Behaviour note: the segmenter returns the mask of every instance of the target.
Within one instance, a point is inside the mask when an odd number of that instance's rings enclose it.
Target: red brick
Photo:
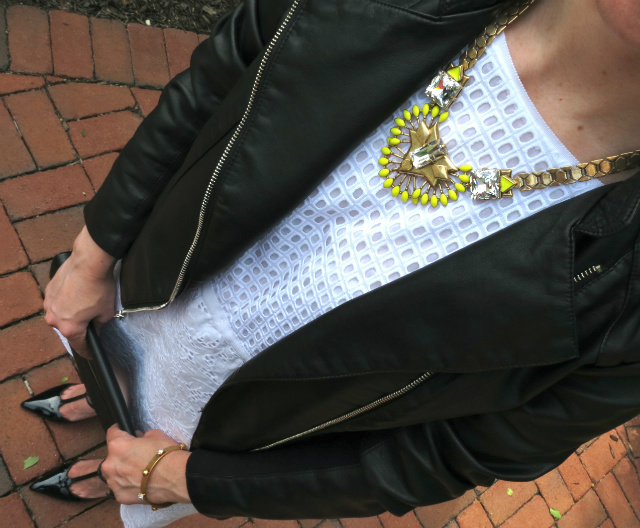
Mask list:
[[[640,426],[640,415],[637,416],[625,424],[627,426]]]
[[[53,10],[49,12],[52,50],[54,69],[55,75],[72,77],[93,78],[93,62],[88,17],[61,10]]]
[[[499,481],[484,493],[480,499],[494,524],[499,525],[512,515],[535,495],[538,491],[534,482],[515,482]],[[511,496],[506,493],[510,487],[514,493]]]
[[[166,55],[163,33],[160,28],[138,24],[129,24],[128,28],[134,74],[138,84],[159,87],[163,87],[170,79]]]
[[[626,450],[621,441],[613,441],[607,433],[600,437],[580,455],[580,459],[592,480],[595,483],[599,482],[626,454]]]
[[[615,441],[615,439],[619,440],[623,444],[624,448],[628,453],[630,448],[626,428],[624,425],[620,425],[610,432],[609,435],[610,438]]]
[[[31,512],[36,522],[38,528],[52,528],[57,527],[72,517],[76,516],[100,503],[101,499],[73,502],[69,502],[49,497],[43,494],[31,491],[28,487],[24,487],[19,491],[25,503]],[[102,528],[101,524],[94,525],[95,528]],[[64,528],[68,527],[65,523]]]
[[[7,494],[14,489],[14,484],[3,461],[0,456],[0,496]]]
[[[21,75],[10,73],[0,73],[0,95],[4,95],[16,92],[38,88],[44,86],[44,80],[41,76],[27,75]]]
[[[135,106],[135,101],[127,87],[90,83],[66,83],[50,87],[49,92],[57,108],[64,119],[77,119],[124,109]]]
[[[614,474],[610,473],[596,486],[596,492],[611,518],[616,526],[627,528],[640,528],[640,523],[629,503],[622,489],[615,478]]]
[[[609,519],[602,524],[599,528],[616,528],[612,521]]]
[[[582,499],[573,506],[557,523],[558,528],[595,528],[601,525],[607,517],[607,515],[595,491],[591,490],[586,493]]]
[[[321,519],[300,519],[302,520],[298,520],[302,528],[315,528],[324,521]]]
[[[168,28],[163,30],[169,66],[169,71],[171,78],[189,67],[191,55],[198,44],[198,36],[194,33],[172,28]]]
[[[339,520],[334,519],[330,519],[323,522],[318,528],[343,528],[339,521]]]
[[[0,515],[2,518],[3,525],[9,528],[29,528],[34,526],[33,522],[29,516],[21,499],[17,493],[14,493],[6,497],[0,499]]]
[[[630,447],[631,447],[632,453],[635,458],[640,458],[640,427],[631,427],[627,429],[627,433]]]
[[[111,151],[121,150],[132,136],[141,121],[140,117],[129,111],[123,111],[73,122],[69,123],[71,138],[81,157],[85,158],[98,154]]]
[[[75,457],[104,442],[105,438],[105,433],[96,417],[74,423],[59,423],[51,421],[47,421],[49,427],[59,451],[64,459],[68,460]],[[38,394],[50,388],[60,385],[63,378],[68,378],[67,383],[80,383],[79,377],[68,355],[65,350],[63,357],[44,366],[27,373],[26,378],[33,392]]]
[[[14,123],[12,118],[4,106],[0,103],[0,145],[2,145],[2,156],[0,156],[0,179],[10,176],[30,171],[35,170],[36,166],[21,137]]]
[[[253,524],[258,528],[299,528],[297,521],[293,520],[271,520],[253,519]]]
[[[474,502],[459,514],[456,519],[460,528],[493,528],[493,525],[490,520],[480,502]]]
[[[19,320],[35,313],[42,309],[42,300],[40,292],[36,283],[31,274],[24,272],[20,272],[1,278],[0,279],[0,327]]]
[[[56,76],[46,75],[46,80],[48,84],[52,84],[54,85],[59,83],[66,82],[67,79],[60,77]]]
[[[345,518],[339,519],[344,528],[382,528],[379,519],[376,517],[370,517],[366,518]],[[281,527],[273,525],[273,528],[281,528]],[[260,525],[255,525],[259,528],[263,527]],[[254,524],[256,521],[254,519]]]
[[[453,518],[476,499],[476,495],[473,490],[469,490],[463,495],[456,499],[442,503],[424,507],[416,508],[415,513],[425,528],[441,528],[447,522]]]
[[[621,461],[614,469],[614,473],[617,479],[624,491],[627,498],[634,509],[637,516],[640,518],[640,478],[633,465],[628,458],[624,457]]]
[[[121,520],[119,512],[119,504],[113,500],[107,500],[97,506],[86,511],[80,515],[74,518],[66,524],[64,524],[64,528],[85,528],[89,527],[106,528],[120,528],[124,526]]]
[[[568,509],[572,507],[574,502],[571,494],[558,470],[554,470],[536,480],[539,489],[548,506],[557,510],[564,514]]]
[[[555,520],[551,515],[548,507],[544,500],[539,495],[535,495],[532,500],[527,503],[511,517],[501,525],[501,528],[549,528],[554,524]]]
[[[591,482],[589,476],[577,455],[572,454],[558,469],[574,499],[576,501],[582,497],[591,487]]]
[[[0,183],[0,196],[12,220],[22,219],[53,211],[87,201],[94,195],[93,189],[81,165],[77,164],[14,178]]]
[[[251,523],[247,524],[248,520],[247,518],[231,518],[221,521],[212,519],[199,514],[195,514],[183,518],[168,525],[168,528],[238,528],[246,524],[247,528],[251,528],[253,526]]]
[[[61,252],[71,250],[73,243],[84,224],[81,206],[62,211],[26,220],[15,224],[16,228],[31,261],[36,262],[51,258]]]
[[[156,107],[159,99],[162,92],[159,90],[146,89],[138,88],[131,88],[131,89],[142,112],[145,117]]]
[[[19,72],[42,73],[53,73],[48,14],[39,9],[30,6],[14,5],[7,8],[7,23],[9,31],[9,49],[11,57],[11,70]]]
[[[101,186],[112,167],[115,160],[118,156],[118,153],[110,153],[108,154],[102,155],[83,161],[84,168],[95,190],[96,190]]]
[[[39,167],[44,168],[74,160],[76,156],[49,99],[43,91],[37,90],[6,96],[5,101]]]
[[[20,241],[3,208],[0,205],[0,247],[2,250],[0,253],[0,274],[4,274],[18,269],[27,265],[28,259]]]
[[[49,273],[51,261],[45,261],[40,263],[31,265],[31,273],[35,278],[42,292],[44,291],[49,282]]]
[[[8,68],[9,62],[9,56],[8,47],[6,39],[6,22],[4,12],[4,10],[0,10],[0,70],[4,70]]]
[[[211,36],[208,34],[198,34],[198,39],[199,43],[200,43],[209,38]]]
[[[134,80],[129,43],[129,37],[125,26],[118,21],[91,17],[91,27],[96,77],[102,80],[132,84]]]
[[[393,515],[387,512],[379,516],[379,520],[384,528],[423,528],[413,511],[412,511],[400,517]]]
[[[1,423],[5,424],[0,430],[0,448],[5,462],[16,484],[22,484],[60,465],[60,458],[52,438],[42,420],[32,413],[21,408],[20,403],[31,396],[22,380],[11,380],[0,384],[0,417]],[[39,456],[39,461],[32,467],[24,469],[24,460],[32,456]]]
[[[66,353],[60,341],[55,333],[44,321],[43,317],[36,317],[4,329],[0,331],[0,379],[4,379],[26,371],[39,365],[50,361]]]

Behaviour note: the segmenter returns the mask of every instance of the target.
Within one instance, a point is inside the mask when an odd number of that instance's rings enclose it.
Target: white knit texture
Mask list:
[[[224,272],[182,294],[171,306],[159,312],[131,314],[121,323],[114,323],[130,342],[130,346],[118,346],[119,359],[130,372],[143,429],[161,428],[177,440],[189,443],[204,405],[224,379],[238,366],[273,343],[340,304],[423,267],[544,208],[587,191],[601,184],[596,181],[526,193],[514,192],[515,197],[488,202],[472,201],[468,193],[462,193],[458,201],[436,208],[402,203],[383,188],[377,163],[395,117],[400,117],[402,109],[427,102],[423,87],[343,161],[298,208],[267,233]],[[520,171],[572,164],[576,161],[540,117],[524,91],[511,61],[504,36],[499,36],[471,72],[471,80],[451,110],[449,119],[440,130],[455,164],[470,163],[473,167],[508,168]],[[159,527],[196,511],[190,506],[176,506],[156,512],[143,505],[121,507],[126,528]]]

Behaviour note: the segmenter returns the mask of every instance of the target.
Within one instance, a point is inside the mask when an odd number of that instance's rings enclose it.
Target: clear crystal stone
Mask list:
[[[145,496],[143,493],[139,493],[138,496],[138,497],[140,500],[144,500]]]
[[[441,71],[431,82],[425,91],[426,95],[430,96],[433,101],[442,108],[448,108],[462,89],[462,85],[446,72]]]
[[[159,455],[163,454],[164,450],[163,449],[159,449],[157,452],[158,456]]]
[[[431,142],[424,146],[414,150],[415,151],[410,152],[410,157],[412,164],[415,169],[418,169],[434,162],[448,155],[448,152],[445,144],[440,138],[436,141]]]
[[[500,198],[500,186],[501,178],[499,169],[483,169],[479,170],[472,170],[469,172],[470,180],[470,185],[471,195],[473,199],[487,200]]]

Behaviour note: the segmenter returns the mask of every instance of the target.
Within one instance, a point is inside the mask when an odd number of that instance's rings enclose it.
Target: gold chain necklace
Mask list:
[[[391,136],[387,138],[388,145],[381,149],[383,156],[378,161],[383,167],[378,174],[385,179],[383,186],[390,189],[393,197],[400,197],[403,201],[436,207],[458,199],[458,194],[470,190],[472,199],[484,200],[495,199],[513,195],[513,189],[525,191],[581,182],[640,167],[640,150],[575,165],[513,175],[511,169],[475,169],[468,164],[457,167],[449,157],[446,145],[440,136],[439,125],[449,117],[448,109],[458,97],[469,79],[466,74],[484,53],[493,40],[532,5],[535,0],[520,0],[514,2],[501,11],[499,15],[471,44],[461,57],[435,76],[425,91],[432,101],[421,108],[416,105],[402,112],[402,116],[395,119],[396,127],[390,128]]]

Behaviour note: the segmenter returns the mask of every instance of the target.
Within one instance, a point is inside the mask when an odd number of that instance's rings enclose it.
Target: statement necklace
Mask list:
[[[383,187],[390,188],[393,196],[408,202],[436,207],[458,199],[458,194],[470,190],[472,199],[482,200],[497,199],[513,195],[513,189],[525,191],[586,181],[640,166],[640,150],[575,165],[513,175],[510,169],[473,168],[469,163],[457,167],[449,157],[447,147],[440,136],[439,125],[449,118],[448,108],[458,97],[469,79],[466,74],[476,63],[496,37],[533,4],[535,0],[519,0],[506,7],[499,15],[471,44],[461,57],[435,76],[424,92],[432,101],[420,107],[416,105],[403,111],[401,117],[395,118],[396,127],[390,128],[391,136],[387,138],[388,145],[381,149],[383,156],[378,161],[383,167],[378,174],[384,179]]]

